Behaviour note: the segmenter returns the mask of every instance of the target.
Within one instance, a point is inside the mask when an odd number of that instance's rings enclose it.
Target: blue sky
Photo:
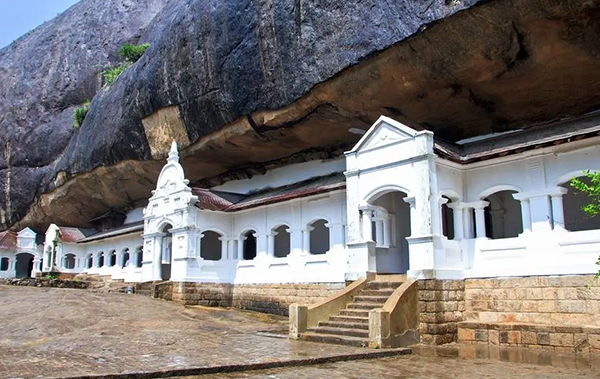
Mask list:
[[[0,0],[0,48],[7,46],[13,41],[46,21],[50,20],[80,0]]]

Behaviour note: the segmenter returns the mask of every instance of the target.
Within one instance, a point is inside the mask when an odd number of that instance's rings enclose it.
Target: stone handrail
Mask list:
[[[317,326],[318,322],[327,320],[332,315],[338,314],[346,305],[352,301],[354,297],[368,284],[368,278],[360,278],[333,296],[320,303],[312,305],[291,304],[289,307],[289,330],[290,338],[298,339],[300,334],[305,332],[309,328]]]
[[[369,312],[369,346],[375,348],[395,347],[408,346],[419,342],[418,330],[419,322],[418,297],[418,284],[416,280],[412,278],[402,284],[388,299],[382,308],[374,309]]]

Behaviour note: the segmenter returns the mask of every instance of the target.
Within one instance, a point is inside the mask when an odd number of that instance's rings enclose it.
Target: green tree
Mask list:
[[[584,172],[584,177],[589,179],[585,181],[578,178],[574,178],[569,182],[570,186],[589,196],[589,203],[582,207],[583,212],[590,217],[597,217],[600,213],[600,171],[591,171],[589,170]],[[600,256],[595,264],[600,266]],[[596,275],[596,278],[600,278],[600,269]]]

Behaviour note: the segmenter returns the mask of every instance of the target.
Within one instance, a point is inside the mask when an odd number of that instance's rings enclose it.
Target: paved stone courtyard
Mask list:
[[[0,378],[67,377],[157,371],[226,365],[239,365],[364,353],[372,350],[273,338],[287,331],[287,318],[233,310],[209,308],[186,308],[177,304],[133,295],[62,289],[0,286]],[[288,367],[265,370],[203,375],[204,379],[258,378],[309,379],[326,377],[330,379],[363,378],[455,378],[459,379],[490,378],[552,379],[565,378],[600,378],[600,357],[586,356],[563,357],[541,353],[522,354],[515,350],[481,350],[477,347],[455,348],[416,347],[414,355],[296,367]]]
[[[0,286],[0,378],[58,377],[163,370],[214,365],[239,364],[317,357],[325,355],[364,352],[365,349],[326,345],[269,337],[265,333],[282,333],[287,331],[287,318],[256,313],[214,308],[188,308],[169,302],[147,298],[143,296],[112,293],[95,293],[90,291],[47,288]]]

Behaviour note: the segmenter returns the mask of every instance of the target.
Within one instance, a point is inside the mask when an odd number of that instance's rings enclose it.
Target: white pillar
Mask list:
[[[228,245],[229,241],[227,238],[223,237],[219,237],[219,239],[221,242],[221,260],[225,260],[229,259],[228,254]]]
[[[302,229],[303,239],[302,249],[305,255],[309,255],[311,253],[310,250],[310,232],[314,229],[310,226],[303,230]]]
[[[569,191],[567,189],[561,188],[562,191],[555,193],[551,194],[551,201],[554,229],[559,231],[566,230],[565,224],[564,213],[563,195]]]
[[[525,233],[527,233],[531,232],[531,211],[530,202],[528,198],[526,199],[521,199],[520,201],[522,217],[523,231]]]
[[[406,197],[402,200],[410,205],[410,212],[411,232],[410,236],[413,237],[421,236],[421,226],[419,223],[421,219],[418,214],[417,210],[417,206],[415,197]]]
[[[473,214],[473,208],[471,207],[465,207],[463,210],[464,232],[465,230],[464,237],[464,238],[469,239],[471,239],[475,237],[474,231]]]
[[[462,203],[451,203],[447,206],[453,210],[454,237],[454,240],[462,240],[464,237],[464,229],[463,222],[464,216],[463,207]]]
[[[244,236],[240,236],[238,239],[238,252],[237,259],[239,260],[243,260],[244,246],[244,242],[246,239],[246,237]]]
[[[290,255],[293,256],[298,256],[302,255],[303,250],[302,245],[303,247],[303,231],[302,229],[294,228],[295,229],[290,229],[290,238],[291,248]]]
[[[391,237],[390,220],[392,216],[388,215],[388,217],[387,218],[383,220],[383,244],[385,248],[389,248],[391,239]]]
[[[383,244],[383,233],[384,235],[383,228],[383,220],[379,219],[375,221],[376,231],[376,246],[380,248]]]
[[[153,271],[152,276],[152,280],[162,280],[162,258],[163,240],[162,236],[157,236],[154,240],[153,262],[152,265]]]
[[[475,213],[476,238],[486,238],[486,234],[485,213],[484,208],[489,205],[489,202],[483,201],[474,207]]]
[[[268,255],[268,240],[269,242],[268,234],[262,233],[264,234],[260,234],[256,235],[257,241],[257,257],[267,257]]]
[[[363,236],[363,241],[371,241],[372,239],[372,211],[368,209],[362,209],[362,214]]]
[[[445,203],[448,207],[448,199],[444,197],[440,197],[439,204],[438,208],[440,221],[439,226],[439,234],[440,236],[444,236],[444,232],[443,227],[445,223],[447,228],[448,228],[447,221],[445,217],[444,216],[443,210],[443,206]]]

